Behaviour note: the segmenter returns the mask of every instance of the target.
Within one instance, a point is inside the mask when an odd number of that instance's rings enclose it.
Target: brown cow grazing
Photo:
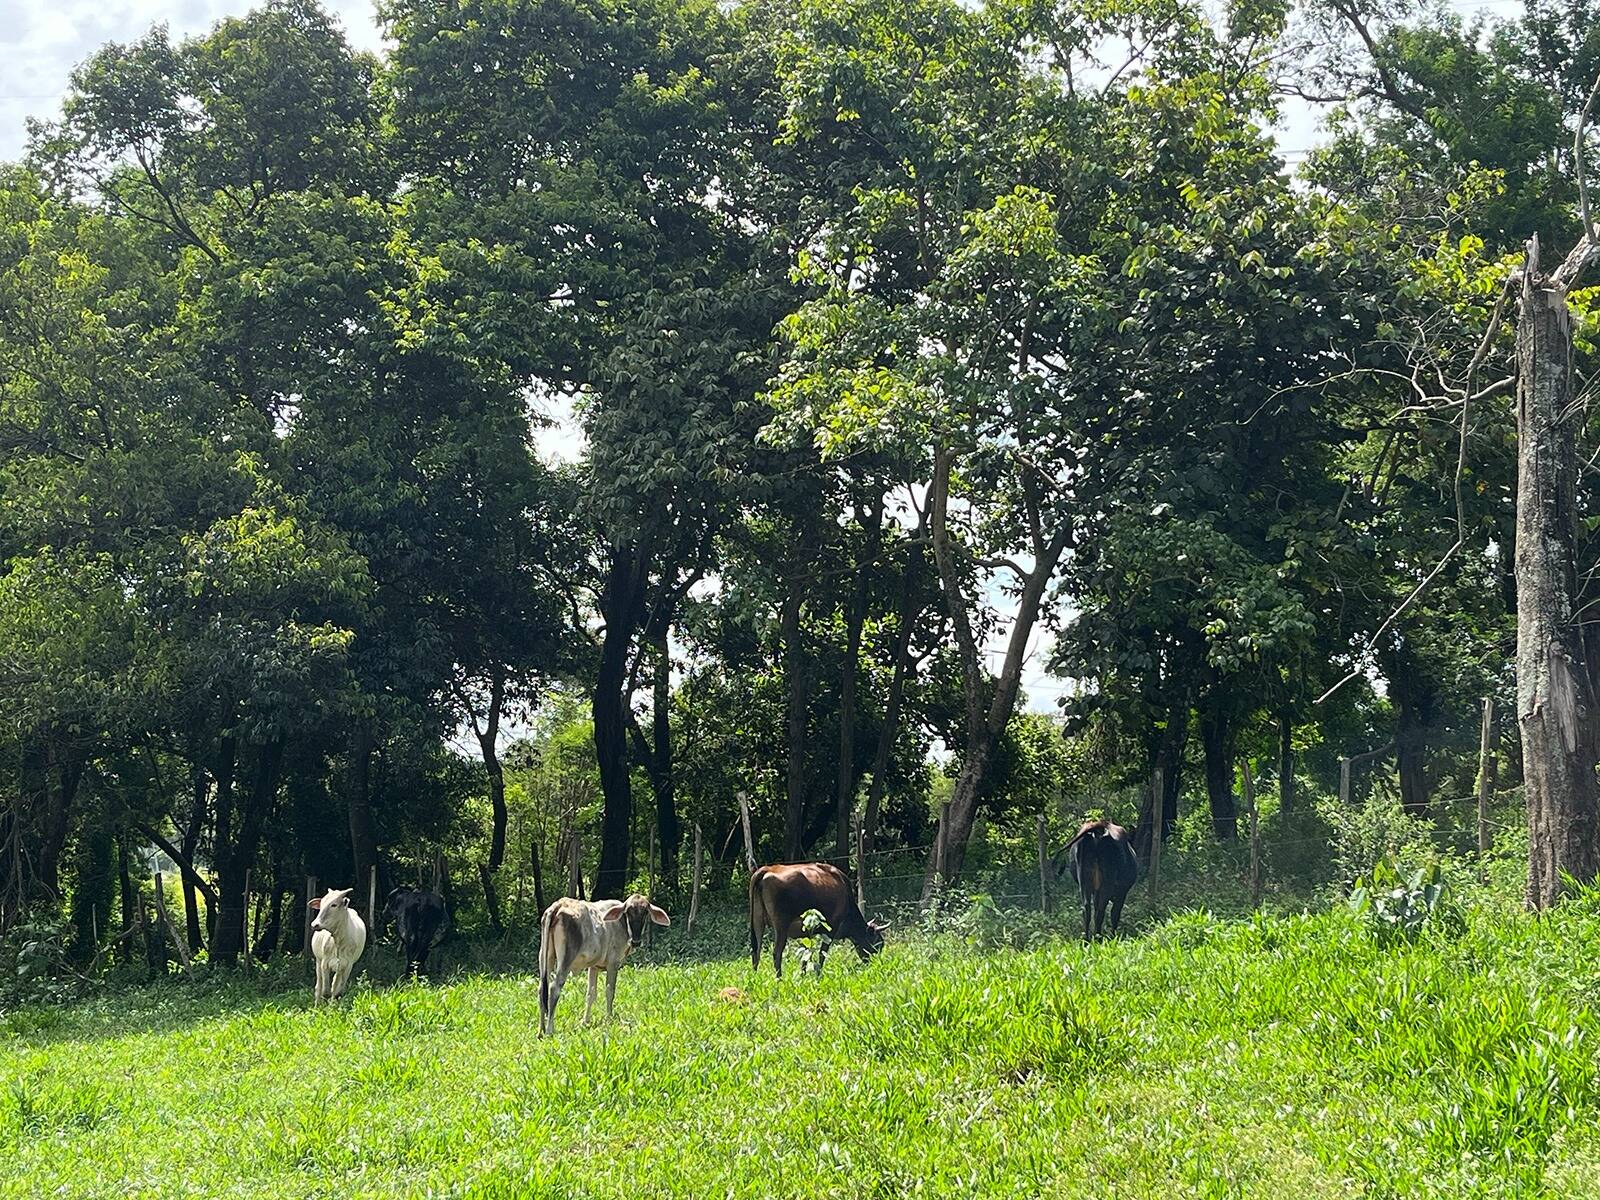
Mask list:
[[[1107,904],[1111,910],[1111,934],[1116,935],[1125,898],[1137,879],[1137,862],[1128,833],[1124,828],[1108,821],[1086,821],[1064,850],[1074,878],[1079,884],[1083,901],[1084,941],[1091,941],[1091,914],[1093,918],[1093,936],[1103,936]]]
[[[848,878],[839,868],[821,862],[764,866],[751,876],[749,892],[752,965],[758,969],[765,927],[774,928],[773,960],[777,975],[781,979],[783,954],[788,938],[804,935],[802,916],[813,908],[821,914],[834,937],[852,941],[863,961],[882,949],[887,922],[865,920],[856,904]]]

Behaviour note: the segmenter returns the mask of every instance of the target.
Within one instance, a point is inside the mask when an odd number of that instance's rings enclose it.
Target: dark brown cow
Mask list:
[[[1107,904],[1111,909],[1111,932],[1115,937],[1126,895],[1137,880],[1137,862],[1127,830],[1107,820],[1085,822],[1066,848],[1066,858],[1083,897],[1084,940],[1091,940],[1091,914],[1093,918],[1093,936],[1103,936]]]
[[[822,915],[834,937],[852,941],[863,961],[883,948],[886,922],[865,920],[855,902],[849,880],[839,868],[818,862],[764,866],[751,876],[749,893],[752,966],[758,969],[765,927],[774,928],[773,958],[776,974],[781,978],[783,954],[788,939],[804,934],[801,919],[807,911],[815,909]]]

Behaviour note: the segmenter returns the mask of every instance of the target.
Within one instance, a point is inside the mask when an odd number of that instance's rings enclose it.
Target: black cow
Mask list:
[[[414,978],[424,973],[427,957],[435,947],[434,939],[447,922],[448,913],[444,898],[438,893],[402,885],[392,890],[388,897],[384,912],[387,919],[393,922],[407,960],[407,974]]]
[[[1067,862],[1080,888],[1083,900],[1084,941],[1091,941],[1091,915],[1093,919],[1093,936],[1103,936],[1107,904],[1111,910],[1111,934],[1116,935],[1125,898],[1139,876],[1137,862],[1128,832],[1121,826],[1103,820],[1085,822],[1067,846],[1065,852]]]

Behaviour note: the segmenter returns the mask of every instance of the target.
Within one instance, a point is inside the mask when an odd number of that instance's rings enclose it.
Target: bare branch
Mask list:
[[[1448,563],[1465,545],[1465,531],[1463,479],[1467,454],[1471,407],[1469,401],[1475,374],[1488,352],[1499,329],[1505,306],[1511,290],[1512,280],[1509,276],[1500,290],[1483,337],[1467,369],[1461,404],[1458,443],[1458,456],[1453,481],[1457,534],[1455,541],[1426,576],[1380,626],[1370,639],[1359,661],[1364,661],[1388,630],[1422,594]],[[1362,672],[1359,664],[1317,698],[1316,703],[1320,704]]]

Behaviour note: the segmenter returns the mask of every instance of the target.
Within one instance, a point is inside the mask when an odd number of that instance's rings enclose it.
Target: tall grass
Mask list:
[[[0,1196],[860,1197],[865,1196],[1255,1197],[1575,1196],[1600,1194],[1600,1030],[1589,1006],[1600,990],[1600,902],[1588,896],[1539,921],[1502,907],[1475,906],[1464,926],[1384,947],[1347,911],[1222,919],[1184,911],[1123,942],[1086,947],[978,919],[953,919],[938,933],[904,932],[868,966],[838,954],[820,978],[752,973],[747,956],[708,962],[674,960],[672,943],[622,974],[615,1024],[581,1028],[581,987],[568,986],[554,1041],[536,1038],[537,988],[529,975],[463,975],[440,987],[361,983],[343,1005],[312,1012],[308,990],[158,986],[65,1009],[16,1011],[0,1024]]]

